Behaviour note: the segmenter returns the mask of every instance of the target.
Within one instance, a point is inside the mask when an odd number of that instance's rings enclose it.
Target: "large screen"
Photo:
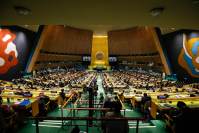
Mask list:
[[[7,80],[11,80],[12,78],[16,78],[21,76],[24,72],[30,55],[30,53],[34,51],[32,51],[34,43],[33,44],[36,33],[16,26],[1,26],[0,29],[0,79]]]
[[[82,59],[82,61],[89,62],[91,61],[91,56],[83,56]]]
[[[109,57],[109,62],[117,62],[117,57]]]
[[[91,61],[91,56],[83,56],[82,59],[82,61],[89,62]],[[117,62],[117,57],[109,57],[109,62]]]

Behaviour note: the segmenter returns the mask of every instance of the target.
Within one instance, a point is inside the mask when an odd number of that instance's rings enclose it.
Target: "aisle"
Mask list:
[[[103,78],[102,80],[102,75],[100,74],[98,74],[97,78],[98,92],[98,96],[97,96],[99,99],[101,92],[105,98],[105,92],[102,84]]]

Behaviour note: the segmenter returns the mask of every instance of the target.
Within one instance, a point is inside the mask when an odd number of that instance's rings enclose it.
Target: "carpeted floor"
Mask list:
[[[41,122],[39,122],[39,132],[42,133],[70,133],[72,129],[75,126],[71,126],[71,124],[76,125],[81,125],[79,127],[82,133],[87,131],[86,130],[86,121],[64,121],[64,126],[62,126],[62,121],[58,120],[45,120]],[[164,122],[160,120],[152,120],[148,122],[139,122],[139,133],[167,133]],[[133,110],[128,103],[123,103],[126,109],[124,114],[124,110],[120,112],[127,117],[140,117],[144,116],[138,111],[140,110]],[[36,129],[35,126],[34,121],[29,121],[17,132],[20,133],[36,133]],[[102,132],[101,127],[101,122],[99,121],[93,121],[93,125],[96,125],[96,127],[89,127],[89,133],[100,133]],[[129,132],[132,133],[136,131],[136,121],[129,121]],[[58,108],[48,113],[48,116],[57,116],[55,117],[61,116],[61,110]],[[71,108],[71,106],[67,105],[63,112],[63,116],[67,116],[70,117],[74,116],[74,114],[69,110],[66,108]],[[98,89],[100,93],[104,93],[104,91],[102,85],[102,80],[100,76],[99,75],[97,80],[98,84]],[[80,117],[87,117],[89,112],[87,111],[76,111],[75,116]],[[88,107],[88,103],[84,102],[80,102],[77,107]],[[82,96],[82,100],[88,100],[88,98],[87,94],[83,94]],[[96,117],[100,117],[101,113],[96,111],[93,116]]]

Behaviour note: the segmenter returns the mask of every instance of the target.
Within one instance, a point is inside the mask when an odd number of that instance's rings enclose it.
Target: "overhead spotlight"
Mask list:
[[[193,0],[192,3],[193,4],[199,4],[199,0]]]
[[[157,7],[150,10],[150,12],[151,16],[156,17],[160,15],[160,13],[161,15],[164,10],[164,7]]]
[[[15,11],[20,15],[25,15],[25,16],[30,14],[31,12],[31,10],[27,8],[20,6],[14,6]]]

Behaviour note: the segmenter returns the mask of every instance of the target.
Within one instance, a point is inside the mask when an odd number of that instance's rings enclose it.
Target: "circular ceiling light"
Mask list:
[[[20,15],[29,15],[31,12],[31,10],[27,8],[20,6],[15,6],[14,8],[16,12]]]
[[[160,15],[160,13],[161,15],[164,10],[164,7],[157,7],[150,10],[150,12],[151,16],[156,17]]]
[[[193,0],[192,3],[193,4],[199,4],[199,0]]]

